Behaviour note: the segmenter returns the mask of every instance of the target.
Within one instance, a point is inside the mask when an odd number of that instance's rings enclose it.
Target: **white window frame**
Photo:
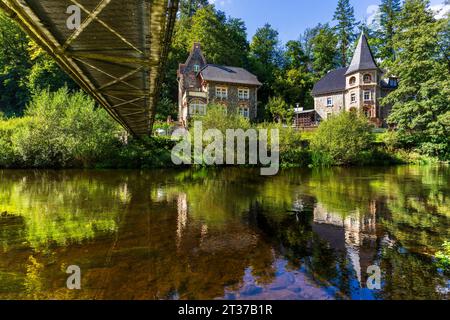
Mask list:
[[[357,94],[355,93],[351,93],[350,98],[350,100],[352,104],[357,103]]]
[[[189,115],[192,116],[198,115],[202,116],[206,115],[206,104],[196,101],[189,103]]]
[[[240,115],[244,117],[245,118],[249,119],[250,117],[250,108],[248,107],[240,107],[239,110]]]
[[[327,107],[333,107],[333,98],[331,97],[327,97]]]
[[[368,90],[365,90],[363,93],[364,101],[372,101],[372,91]],[[370,95],[368,96],[370,97],[366,98],[366,94]]]
[[[196,64],[194,66],[194,72],[198,73],[200,70],[200,65]]]
[[[238,96],[239,100],[244,100],[248,101],[250,98],[250,89],[246,88],[239,88],[238,91]]]
[[[219,86],[217,87],[216,88],[216,98],[223,99],[228,99],[228,88],[226,87]]]

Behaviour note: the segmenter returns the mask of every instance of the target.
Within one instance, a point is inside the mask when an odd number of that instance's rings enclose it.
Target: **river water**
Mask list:
[[[436,266],[432,257],[450,237],[450,167],[402,166],[385,168],[339,168],[316,170],[285,170],[275,177],[261,177],[256,169],[125,171],[0,171],[0,299],[431,299],[449,299],[450,281]],[[78,266],[81,271],[81,290],[68,290],[66,284],[69,275],[65,272],[69,266]],[[369,286],[379,280],[380,288]],[[380,270],[379,279],[373,271]]]

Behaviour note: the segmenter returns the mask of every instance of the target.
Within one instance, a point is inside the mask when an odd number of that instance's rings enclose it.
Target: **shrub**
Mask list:
[[[445,273],[450,273],[450,241],[446,241],[443,245],[442,247],[442,251],[439,251],[436,255],[436,261],[438,268],[442,269]]]
[[[303,138],[303,133],[296,130],[291,127],[286,127],[281,124],[275,123],[265,123],[258,126],[259,129],[265,129],[269,130],[269,144],[271,144],[270,137],[270,130],[276,129],[279,130],[280,146],[280,162],[283,167],[292,167],[307,166],[310,164],[311,158],[310,154],[306,147],[306,142]]]
[[[241,129],[246,130],[252,127],[249,120],[237,113],[227,112],[226,108],[222,106],[218,105],[211,104],[207,106],[207,114],[204,116],[194,116],[190,124],[193,125],[197,121],[201,121],[203,126],[204,131],[212,129],[217,129],[225,134],[227,129]]]
[[[64,88],[54,93],[43,91],[34,96],[25,113],[29,120],[26,125],[17,127],[12,131],[11,142],[15,153],[19,158],[23,167],[57,167],[90,166],[98,160],[108,157],[112,146],[117,141],[117,137],[121,129],[107,114],[103,109],[96,108],[94,102],[83,93],[68,94],[68,90]]]
[[[370,151],[374,138],[371,131],[372,127],[364,116],[358,114],[353,112],[343,112],[341,114],[321,123],[311,141],[311,150],[313,154],[314,166],[326,164],[341,165],[354,164],[359,162],[364,151]]]

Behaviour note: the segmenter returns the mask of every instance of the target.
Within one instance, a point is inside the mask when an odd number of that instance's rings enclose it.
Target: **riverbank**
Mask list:
[[[43,91],[34,97],[28,106],[24,116],[20,118],[0,118],[0,168],[33,168],[44,169],[83,168],[138,169],[175,167],[172,160],[172,150],[177,143],[169,137],[150,137],[146,139],[133,139],[101,109],[97,108],[93,101],[81,92],[70,94],[66,88],[53,93]],[[276,123],[251,124],[248,120],[238,115],[229,115],[219,106],[208,106],[208,115],[195,120],[202,121],[204,130],[217,129],[224,133],[227,129],[262,129],[279,131],[280,163],[281,168],[304,167],[354,166],[403,164],[412,163],[434,163],[439,160],[425,156],[411,150],[405,151],[398,148],[389,133],[382,136],[373,133],[373,129],[364,117],[356,114],[345,113],[322,123],[315,132],[303,133]]]

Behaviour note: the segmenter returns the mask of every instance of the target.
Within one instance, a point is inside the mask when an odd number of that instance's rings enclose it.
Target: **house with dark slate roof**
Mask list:
[[[325,75],[320,81],[316,83],[313,89],[312,94],[314,98],[315,110],[320,119],[326,119],[344,111],[352,111],[363,112],[376,126],[381,127],[386,126],[386,120],[392,110],[391,106],[381,105],[380,100],[393,90],[397,89],[397,79],[393,78],[387,79],[384,78],[384,71],[379,68],[374,58],[367,40],[366,34],[362,33],[360,37],[351,63],[349,67],[334,70]]]
[[[202,115],[206,114],[208,105],[213,104],[223,105],[226,109],[227,113],[237,112],[253,121],[257,116],[258,89],[262,84],[258,81],[257,77],[246,70],[242,68],[208,64],[202,52],[200,43],[195,43],[191,52],[187,60],[184,64],[180,64],[178,72],[179,94],[179,119],[180,123],[186,126],[189,119],[195,115]]]

